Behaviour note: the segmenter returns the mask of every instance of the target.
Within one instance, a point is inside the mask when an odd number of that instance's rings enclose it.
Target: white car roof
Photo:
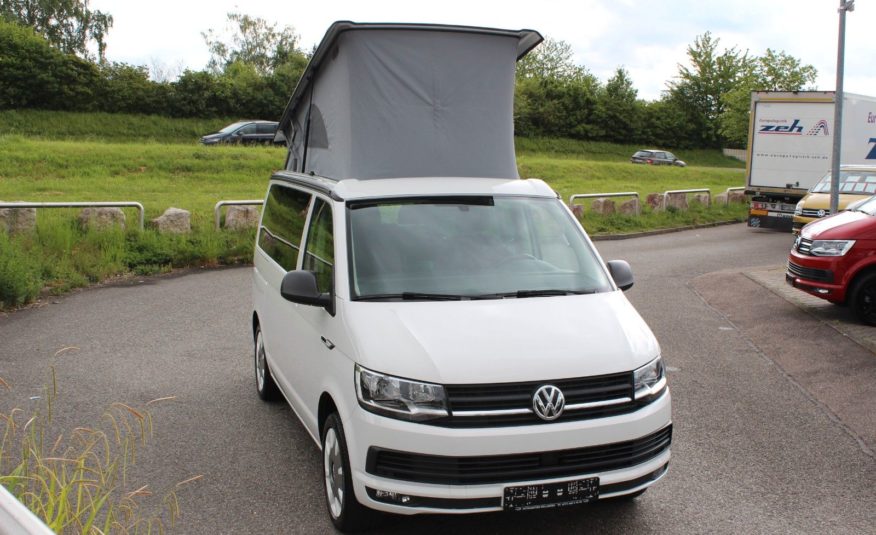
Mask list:
[[[395,197],[469,195],[509,195],[554,198],[559,196],[541,179],[506,179],[459,177],[432,177],[373,179],[364,180],[348,179],[337,181],[320,177],[288,172],[277,172],[272,179],[302,185],[324,192],[339,201]]]

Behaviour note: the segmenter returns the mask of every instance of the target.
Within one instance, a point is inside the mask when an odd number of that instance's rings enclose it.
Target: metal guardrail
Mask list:
[[[725,190],[725,206],[729,204],[729,193],[732,191],[745,191],[747,187],[730,187]]]
[[[221,200],[214,205],[214,221],[216,230],[220,230],[221,226],[221,210],[223,206],[242,205],[263,205],[264,201],[263,199],[257,200]]]
[[[0,209],[7,208],[65,208],[88,207],[133,207],[138,209],[139,213],[139,226],[140,230],[144,230],[144,208],[142,204],[138,202],[0,202]]]
[[[640,201],[637,205],[636,215],[641,215],[641,203],[638,192],[613,192],[610,193],[575,194],[569,197],[569,206],[572,207],[576,199],[591,198],[616,197],[624,197],[631,196]]]
[[[23,504],[19,501],[0,483],[0,532],[4,535],[53,535],[54,533],[35,515]]]
[[[711,191],[707,188],[701,188],[699,189],[670,190],[664,191],[663,198],[662,207],[665,211],[668,201],[669,195],[679,194],[698,193],[709,193],[709,201],[711,205]]]

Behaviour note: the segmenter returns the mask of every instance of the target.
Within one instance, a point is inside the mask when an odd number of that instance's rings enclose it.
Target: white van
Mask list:
[[[634,284],[626,261],[603,262],[578,222],[550,187],[540,180],[495,177],[508,172],[506,160],[485,155],[463,177],[402,175],[388,169],[411,154],[392,159],[369,139],[373,154],[385,163],[355,167],[355,177],[337,175],[338,161],[324,157],[335,141],[330,107],[299,86],[280,125],[291,145],[287,168],[270,179],[254,256],[252,323],[257,391],[264,400],[284,397],[323,452],[325,493],[331,520],[343,532],[367,525],[372,509],[400,514],[477,512],[544,508],[639,495],[666,473],[670,458],[671,424],[670,396],[657,340],[622,292]],[[335,62],[356,51],[356,38],[365,37],[372,51],[384,36],[395,41],[400,33],[444,39],[485,35],[482,28],[342,24],[333,26],[308,68],[331,77],[325,62]],[[326,146],[295,151],[304,124],[324,130]],[[531,34],[489,30],[489,37],[520,43]],[[425,169],[441,165],[442,156],[419,155]],[[320,125],[314,125],[312,108],[321,104]],[[296,110],[308,110],[306,120],[296,120]],[[406,89],[421,93],[406,79]],[[426,39],[423,50],[437,48]]]

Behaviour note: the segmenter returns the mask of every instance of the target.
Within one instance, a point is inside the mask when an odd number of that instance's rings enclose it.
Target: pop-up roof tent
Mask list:
[[[310,61],[283,114],[277,138],[285,137],[289,150],[287,170],[339,179],[352,178],[363,179],[435,176],[518,178],[513,135],[513,104],[516,61],[541,42],[543,36],[532,30],[514,31],[474,27],[416,24],[377,24],[342,21],[332,24]]]

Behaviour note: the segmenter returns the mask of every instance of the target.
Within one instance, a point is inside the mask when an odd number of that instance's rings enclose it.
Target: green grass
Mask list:
[[[107,143],[96,141],[45,140],[18,136],[0,136],[0,200],[55,201],[136,201],[145,204],[147,218],[157,217],[170,206],[192,210],[194,227],[212,224],[212,207],[218,201],[224,199],[262,199],[271,172],[283,166],[285,155],[283,148],[267,147],[209,146],[145,142]]]
[[[639,145],[611,144],[613,143],[547,138],[515,138],[515,144],[518,155],[526,156],[530,155],[553,158],[616,162],[629,162],[630,157],[639,149],[661,148],[673,152],[676,156],[692,166],[711,167],[744,168],[744,162],[726,156],[719,150],[691,149],[673,149],[669,147],[647,147]]]
[[[129,143],[136,140],[196,144],[201,136],[214,132],[229,124],[235,122],[238,118],[198,119],[177,119],[152,115],[64,112],[40,110],[1,110],[0,115],[0,135],[9,134],[47,139],[94,140],[113,143]]]
[[[202,146],[193,142],[194,131],[211,130],[227,121],[189,121],[146,116],[0,111],[0,130],[17,134],[0,134],[0,199],[8,201],[137,201],[144,204],[148,221],[172,206],[192,211],[193,233],[187,236],[160,235],[153,231],[138,232],[136,209],[126,209],[128,229],[99,232],[77,228],[75,209],[38,209],[37,233],[0,239],[0,309],[18,306],[31,301],[41,292],[59,293],[125,273],[159,273],[178,267],[247,262],[252,256],[253,232],[218,232],[213,229],[213,205],[221,199],[262,199],[270,173],[284,166],[285,150],[276,147]],[[627,160],[636,147],[565,140],[517,139],[520,176],[541,178],[559,192],[565,202],[574,193],[638,191],[643,202],[647,194],[671,189],[710,188],[713,194],[745,183],[740,165],[715,151],[679,152],[691,164],[685,168],[633,165]],[[745,207],[735,204],[729,207],[695,208],[685,212],[644,213],[641,217],[584,215],[584,225],[591,234],[609,234],[744,219]]]

